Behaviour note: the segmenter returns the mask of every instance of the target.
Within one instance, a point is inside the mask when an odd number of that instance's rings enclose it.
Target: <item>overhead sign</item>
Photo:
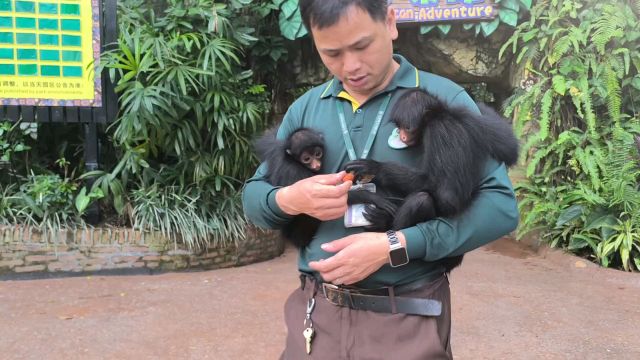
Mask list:
[[[78,106],[102,106],[100,76],[95,77],[95,68],[98,64],[100,53],[99,0],[0,0],[0,104],[5,105]]]
[[[389,0],[389,6],[394,9],[396,17],[396,21],[400,23],[407,22],[444,22],[472,20],[492,19],[496,17],[497,13],[497,8],[492,0]]]

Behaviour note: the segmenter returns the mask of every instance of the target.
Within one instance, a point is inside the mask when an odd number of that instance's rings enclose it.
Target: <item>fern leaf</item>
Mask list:
[[[621,75],[618,76],[621,77],[627,74],[629,74],[630,68],[630,62],[631,62],[629,49],[627,48],[618,48],[612,52],[613,55],[617,55],[621,54],[623,60],[624,66],[624,73]]]
[[[542,159],[546,157],[551,151],[553,147],[542,147],[535,152],[527,167],[526,174],[527,177],[531,177],[535,172],[536,168]],[[539,136],[534,136],[528,140],[531,140],[527,142],[523,148],[529,148],[535,144],[540,142]]]
[[[553,48],[553,49],[548,59],[550,65],[553,65],[567,53],[571,46],[571,39],[568,35],[560,38]]]
[[[618,123],[620,118],[622,102],[621,89],[617,74],[615,72],[608,64],[605,71],[606,80],[607,100],[607,106],[609,115],[614,122],[614,123]]]
[[[624,17],[619,14],[616,14],[616,7],[609,5],[605,5],[603,8],[603,13],[594,24],[594,28],[595,30],[591,38],[596,47],[597,51],[601,54],[604,54],[606,44],[614,38],[616,38],[624,36],[624,31],[622,30],[625,22]]]
[[[587,128],[587,132],[591,138],[597,138],[596,120],[593,108],[591,96],[589,90],[589,86],[588,81],[586,77],[582,77],[577,81],[578,88],[581,93],[581,102],[583,106]]]
[[[550,120],[551,110],[553,99],[553,89],[548,89],[543,96],[541,104],[540,112],[539,129],[539,134],[540,140],[545,140],[549,134],[550,126]]]

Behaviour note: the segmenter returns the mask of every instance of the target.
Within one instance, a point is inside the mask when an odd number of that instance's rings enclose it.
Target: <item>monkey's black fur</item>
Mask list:
[[[266,179],[272,186],[288,186],[302,179],[318,174],[302,164],[299,159],[304,150],[318,146],[324,150],[324,140],[322,134],[312,129],[306,128],[301,128],[292,133],[286,140],[280,140],[276,139],[277,127],[267,131],[254,142],[254,147],[261,162],[265,162],[267,166]],[[307,246],[311,241],[320,224],[320,220],[305,214],[295,216],[295,218],[281,229],[282,236],[298,248]]]
[[[369,230],[382,231],[391,228],[399,230],[433,218],[437,216],[452,217],[462,214],[472,203],[482,179],[483,171],[489,157],[510,166],[518,161],[518,143],[509,123],[487,105],[479,104],[481,116],[462,107],[450,107],[440,100],[422,90],[410,90],[399,98],[392,112],[391,119],[399,128],[408,130],[417,142],[411,146],[420,146],[422,155],[417,169],[391,162],[383,163],[372,160],[358,160],[349,162],[344,169],[355,173],[357,178],[362,175],[374,175],[373,182],[390,193],[405,199],[397,209],[392,202],[386,202],[383,207],[367,207],[365,216],[373,225]],[[462,255],[441,260],[447,272],[460,264],[463,259]],[[358,201],[369,203],[385,202],[380,196],[372,193],[364,194],[360,197],[369,197]]]

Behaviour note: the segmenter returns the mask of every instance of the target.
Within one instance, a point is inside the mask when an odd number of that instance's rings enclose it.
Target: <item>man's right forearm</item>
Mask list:
[[[260,227],[273,229],[278,228],[287,223],[291,220],[292,216],[285,213],[279,206],[276,201],[276,194],[280,188],[272,186],[262,178],[261,168],[259,168],[255,175],[247,181],[243,190],[242,197],[243,206],[245,214],[252,223]]]
[[[262,176],[261,166],[254,177],[248,180],[243,191],[243,203],[245,213],[249,220],[260,227],[271,228],[278,228],[290,221],[293,216],[300,214],[307,214],[322,221],[337,219],[345,214],[347,207],[347,194],[352,184],[351,180],[343,181],[344,172],[318,175],[303,179],[287,187],[281,188],[272,187]]]
[[[295,208],[296,207],[291,206],[290,196],[291,196],[290,192],[291,188],[289,187],[285,187],[278,189],[275,194],[275,201],[279,209],[283,212],[287,214],[293,216],[302,213]]]

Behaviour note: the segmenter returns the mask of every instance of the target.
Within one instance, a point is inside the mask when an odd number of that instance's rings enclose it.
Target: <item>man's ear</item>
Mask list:
[[[398,33],[396,20],[395,11],[391,6],[388,6],[387,13],[386,22],[387,30],[389,31],[392,40],[396,40],[398,37]]]

